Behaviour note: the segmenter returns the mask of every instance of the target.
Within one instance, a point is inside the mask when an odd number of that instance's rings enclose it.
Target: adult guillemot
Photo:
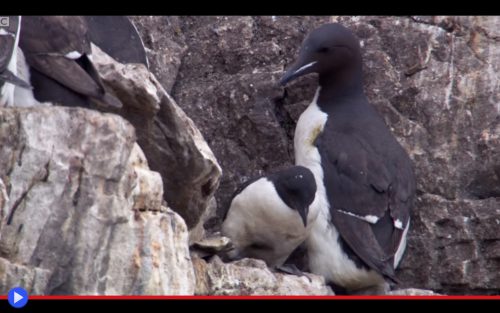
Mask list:
[[[294,144],[296,164],[309,168],[314,174],[317,185],[316,201],[310,208],[319,212],[306,241],[310,270],[325,277],[327,281],[353,292],[365,289],[378,293],[388,288],[385,279],[397,281],[394,271],[400,261],[406,245],[406,236],[410,221],[410,212],[415,195],[415,180],[410,159],[364,94],[362,82],[362,62],[359,41],[349,30],[339,24],[326,24],[311,32],[303,42],[298,59],[288,70],[280,81],[283,85],[300,76],[310,73],[319,73],[319,86],[313,101],[300,117],[295,131]]]
[[[122,63],[141,63],[148,67],[149,65],[144,45],[136,28],[127,16],[84,16],[88,30],[85,34],[92,43],[114,59]],[[20,106],[24,105],[28,106],[41,104],[39,102],[54,103],[69,106],[89,107],[89,98],[69,88],[48,76],[35,69],[29,69],[28,65],[18,61],[18,72],[21,68],[25,68],[25,80],[30,81],[34,87],[33,91],[25,90],[21,88],[16,88],[16,98],[18,98],[16,105]],[[18,59],[24,60],[22,54],[22,50],[18,50]],[[81,17],[76,19],[81,22]]]
[[[24,16],[22,21],[19,45],[30,68],[31,81],[35,90],[35,95],[39,101],[61,101],[65,105],[86,106],[91,102],[105,107],[120,108],[123,104],[104,87],[103,83],[91,59],[91,42],[89,36],[87,20],[81,16]]]
[[[247,257],[262,259],[271,267],[278,267],[282,265],[293,251],[306,237],[310,223],[316,217],[309,214],[309,207],[315,198],[316,186],[314,176],[307,168],[300,166],[295,166],[266,176],[250,180],[244,184],[235,192],[222,226],[222,234],[230,238],[234,247],[227,255],[232,259]]]

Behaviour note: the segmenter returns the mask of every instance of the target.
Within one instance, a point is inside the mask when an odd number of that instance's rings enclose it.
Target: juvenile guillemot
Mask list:
[[[0,107],[7,106],[13,106],[14,102],[14,91],[16,86],[26,89],[31,89],[31,86],[17,75],[17,50],[20,32],[21,16],[3,16],[1,20],[0,29]]]
[[[246,257],[261,259],[265,261],[269,267],[280,267],[297,246],[303,242],[306,237],[310,223],[316,218],[309,213],[309,207],[315,198],[316,184],[312,173],[307,168],[300,166],[295,166],[266,176],[250,180],[238,188],[233,197],[222,226],[222,234],[230,238],[234,249],[228,252],[229,259],[236,259]]]
[[[111,108],[120,108],[123,104],[106,89],[91,59],[91,44],[87,21],[83,16],[24,16],[22,21],[19,45],[30,68],[31,81],[38,101],[43,101],[66,102],[61,104],[72,106],[87,106],[92,103]]]
[[[297,61],[290,67],[280,81],[282,85],[300,76],[311,73],[319,73],[319,87],[312,102],[299,118],[295,131],[294,144],[296,164],[307,167],[313,172],[317,186],[316,200],[310,210],[319,212],[306,241],[310,270],[316,274],[323,275],[327,281],[350,292],[357,292],[364,289],[376,293],[385,291],[388,286],[386,280],[397,282],[395,271],[405,249],[410,220],[410,212],[415,196],[415,180],[409,156],[390,131],[381,117],[365,96],[362,83],[362,61],[359,42],[352,32],[339,24],[326,24],[311,32],[303,42]]]

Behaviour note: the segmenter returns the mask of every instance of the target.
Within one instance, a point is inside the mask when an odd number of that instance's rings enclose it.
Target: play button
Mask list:
[[[24,297],[19,294],[16,292],[14,292],[14,303],[16,303],[23,299]]]
[[[18,287],[14,288],[12,288],[8,293],[8,300],[9,304],[15,308],[21,308],[25,306],[28,300],[28,295],[27,291],[22,288]]]

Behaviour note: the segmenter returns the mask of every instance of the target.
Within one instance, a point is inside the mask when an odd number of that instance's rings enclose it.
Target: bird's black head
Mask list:
[[[361,71],[361,57],[359,41],[351,31],[336,22],[331,24],[326,24],[312,31],[305,39],[302,44],[297,61],[290,67],[280,81],[280,85],[284,85],[293,80],[301,76],[311,73],[318,73],[320,78],[338,74],[347,71]]]
[[[309,169],[301,166],[295,166],[290,168],[280,171],[269,176],[269,178],[273,183],[281,199],[291,208],[298,211],[299,215],[300,215],[305,227],[307,224],[307,218],[309,211],[309,207],[315,198],[316,188],[317,188],[313,174]]]

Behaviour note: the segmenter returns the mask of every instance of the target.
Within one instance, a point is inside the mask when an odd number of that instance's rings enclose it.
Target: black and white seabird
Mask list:
[[[116,97],[106,90],[91,59],[91,42],[89,37],[87,20],[81,16],[23,16],[22,21],[19,45],[30,68],[31,82],[39,101],[53,101],[59,99],[75,99],[74,94],[78,97],[74,102],[66,101],[65,105],[88,105],[93,102],[109,108],[119,108],[123,105]],[[51,88],[55,85],[60,85],[66,88]]]
[[[25,89],[31,89],[31,85],[17,76],[17,49],[19,40],[21,20],[21,16],[4,16],[0,25],[0,107],[7,106],[13,106],[14,102],[14,91],[17,85],[18,86]]]
[[[362,60],[359,42],[352,32],[339,24],[325,24],[310,33],[303,42],[297,61],[291,66],[279,82],[283,85],[300,76],[311,73],[319,73],[319,87],[312,102],[299,118],[296,128],[294,142],[296,164],[307,167],[313,172],[317,186],[316,201],[310,209],[319,211],[306,242],[310,269],[313,273],[323,275],[327,281],[350,292],[359,292],[364,289],[380,292],[388,287],[386,280],[397,282],[395,271],[405,249],[410,220],[410,212],[415,196],[415,180],[410,158],[388,128],[382,118],[365,97],[362,82]]]
[[[280,267],[297,246],[301,244],[306,237],[311,222],[316,217],[309,214],[309,207],[315,198],[316,186],[314,176],[307,168],[300,166],[296,166],[262,177],[253,179],[246,182],[235,192],[222,226],[222,234],[230,238],[234,249],[228,252],[229,259],[237,259],[245,257],[261,259],[265,261],[269,267]]]

